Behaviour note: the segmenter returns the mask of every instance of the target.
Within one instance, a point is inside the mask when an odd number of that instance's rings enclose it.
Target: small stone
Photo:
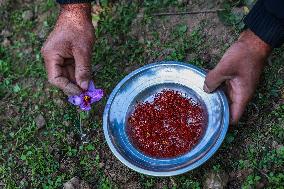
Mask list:
[[[3,31],[2,29],[1,36],[3,36],[5,38],[12,36],[12,34],[8,29],[4,29]]]
[[[67,182],[63,184],[63,188],[66,189],[78,189],[80,186],[80,180],[76,177],[74,177],[68,181]]]
[[[77,177],[74,177],[67,182],[63,184],[63,189],[90,189],[90,187],[85,181],[81,180]]]
[[[38,129],[42,129],[46,124],[46,122],[44,118],[40,113],[35,119],[36,124]]]
[[[228,175],[223,173],[213,173],[213,172],[208,174],[206,180],[205,178],[205,182],[203,186],[204,189],[222,189],[226,188],[228,181]]]
[[[31,10],[27,10],[23,12],[22,15],[22,19],[25,21],[31,21],[33,17],[33,12]]]
[[[2,43],[3,47],[9,47],[11,45],[11,41],[7,38],[5,38]]]

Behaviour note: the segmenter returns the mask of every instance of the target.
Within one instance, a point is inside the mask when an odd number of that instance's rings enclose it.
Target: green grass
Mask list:
[[[283,184],[283,144],[284,138],[283,75],[283,49],[275,50],[271,58],[272,64],[266,67],[259,87],[253,100],[248,106],[240,125],[230,130],[222,146],[214,156],[203,166],[189,173],[179,176],[167,178],[159,178],[136,174],[127,168],[121,168],[115,159],[111,161],[114,168],[106,168],[105,163],[113,157],[105,142],[102,132],[102,112],[108,96],[117,83],[131,71],[145,64],[162,60],[176,60],[190,63],[206,69],[217,64],[218,59],[212,59],[210,65],[199,55],[213,48],[219,48],[222,53],[230,45],[226,42],[217,47],[204,37],[210,20],[205,20],[194,28],[189,28],[186,21],[187,16],[182,16],[179,20],[170,24],[172,17],[159,18],[151,16],[154,12],[165,11],[174,7],[178,10],[186,10],[185,6],[175,1],[145,1],[141,3],[134,2],[130,3],[123,1],[113,4],[102,0],[103,11],[99,17],[99,25],[96,29],[96,40],[93,52],[92,61],[94,67],[99,67],[94,74],[94,79],[97,86],[105,89],[106,97],[100,102],[95,105],[89,116],[83,118],[84,128],[92,141],[86,145],[82,145],[79,140],[79,121],[77,109],[66,102],[66,97],[57,89],[48,84],[40,51],[43,41],[34,30],[39,27],[50,30],[55,22],[57,9],[53,1],[37,2],[31,6],[26,4],[15,6],[13,2],[9,1],[8,5],[0,8],[0,13],[6,12],[8,19],[0,22],[0,31],[7,27],[13,35],[8,38],[13,42],[11,46],[6,47],[0,45],[0,173],[0,180],[7,189],[22,188],[62,188],[63,184],[75,176],[98,188],[106,189],[111,188],[120,188],[124,183],[105,173],[107,169],[122,169],[128,173],[135,176],[134,180],[141,188],[154,188],[158,185],[163,188],[202,188],[206,174],[210,172],[227,174],[250,170],[243,180],[235,180],[244,188],[253,188],[264,182],[267,188],[281,188]],[[232,7],[236,4],[224,4],[226,11],[219,15],[230,30],[237,35],[240,30],[241,24],[238,17],[232,13]],[[42,24],[34,21],[23,22],[21,15],[23,11],[28,9],[37,10],[37,14],[42,14],[54,9]],[[38,129],[34,119],[40,114],[44,116],[46,123],[44,128]],[[144,17],[140,19],[135,17],[144,9]],[[31,47],[31,52],[24,51]],[[165,25],[167,33],[163,30]]]

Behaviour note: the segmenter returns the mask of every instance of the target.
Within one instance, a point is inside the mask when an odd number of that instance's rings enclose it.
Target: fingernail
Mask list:
[[[82,82],[81,83],[81,87],[83,90],[87,90],[88,88],[89,81],[88,83],[88,81],[84,81]]]
[[[204,84],[203,89],[206,93],[210,93],[211,92],[207,86],[208,85]]]

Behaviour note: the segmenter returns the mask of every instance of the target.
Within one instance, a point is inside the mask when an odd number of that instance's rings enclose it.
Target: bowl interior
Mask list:
[[[133,100],[128,108],[127,114],[125,118],[125,122],[124,129],[128,127],[128,120],[131,115],[134,111],[137,104],[137,102],[153,102],[154,98],[156,94],[161,92],[166,89],[177,91],[183,96],[187,98],[189,98],[194,102],[199,104],[203,110],[205,118],[204,129],[205,131],[207,128],[207,122],[208,116],[206,106],[201,97],[193,90],[192,89],[178,83],[161,83],[163,84],[159,84],[151,86],[140,92]],[[131,140],[126,131],[126,137],[127,137],[130,142]],[[135,144],[134,147],[135,149]]]
[[[194,67],[187,65],[174,63],[168,64],[157,64],[142,68],[134,72],[125,78],[114,90],[108,101],[104,116],[104,130],[106,139],[113,153],[127,166],[139,172],[151,175],[162,176],[174,175],[182,173],[192,169],[198,166],[207,160],[214,153],[221,143],[225,135],[227,129],[228,123],[227,103],[224,99],[224,94],[220,91],[210,94],[206,93],[202,90],[205,76],[202,71]],[[170,89],[178,91],[184,95],[191,98],[200,104],[205,111],[207,123],[205,127],[203,136],[195,147],[185,154],[174,158],[156,158],[145,155],[135,148],[129,139],[126,131],[127,121],[135,106],[138,101],[152,101],[155,94],[164,89]]]

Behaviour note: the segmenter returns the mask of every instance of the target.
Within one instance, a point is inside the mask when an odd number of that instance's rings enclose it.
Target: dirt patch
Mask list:
[[[103,147],[100,152],[100,156],[102,159],[103,166],[104,172],[110,180],[123,188],[128,189],[126,188],[131,187],[131,189],[137,189],[141,187],[139,182],[135,182],[139,180],[139,174],[135,172],[128,168],[124,165],[112,154],[110,150],[105,150]],[[106,145],[105,148],[109,148]]]
[[[204,62],[209,64],[207,68],[213,68],[220,59],[226,48],[227,48],[234,42],[237,37],[237,35],[231,27],[225,26],[218,16],[217,12],[213,13],[190,14],[179,16],[181,15],[161,16],[153,16],[151,22],[147,22],[147,18],[145,21],[145,14],[143,9],[141,9],[132,24],[130,35],[134,36],[140,43],[144,44],[154,39],[158,36],[159,40],[159,44],[156,44],[156,52],[161,52],[159,56],[154,58],[149,57],[149,62],[158,61],[165,59],[168,55],[172,53],[173,49],[169,48],[162,48],[162,46],[170,40],[172,40],[172,34],[176,28],[182,24],[188,26],[187,33],[190,35],[192,32],[197,30],[201,32],[202,37],[204,40],[203,47],[203,51],[198,55]],[[221,1],[212,1],[208,2],[202,1],[186,1],[185,4],[187,4],[185,9],[188,11],[208,10],[212,9],[216,10],[220,8]],[[193,56],[189,50],[187,60],[191,60]],[[175,10],[164,10],[164,12],[173,12],[181,11],[171,8]]]

